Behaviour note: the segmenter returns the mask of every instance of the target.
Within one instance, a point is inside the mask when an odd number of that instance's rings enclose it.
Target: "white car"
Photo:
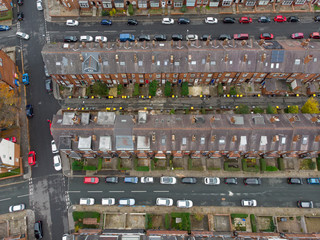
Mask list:
[[[37,10],[42,11],[43,9],[42,5],[42,1],[41,0],[37,0],[36,7],[37,5]]]
[[[156,201],[156,205],[159,206],[172,206],[173,204],[173,199],[169,198],[157,198]]]
[[[54,154],[59,152],[56,145],[54,140],[51,141],[51,147],[53,155]]]
[[[107,42],[107,37],[103,36],[96,36],[95,38],[95,42],[99,42],[99,41],[103,42]]]
[[[110,205],[108,206],[113,205],[115,204],[115,198],[102,198],[102,205]]]
[[[92,36],[84,35],[82,36],[80,36],[80,42],[92,42],[93,41],[93,37]]]
[[[141,177],[141,183],[153,183],[154,182],[154,178],[152,177]]]
[[[60,171],[62,168],[61,164],[61,160],[60,155],[55,155],[53,158],[54,163],[54,167],[56,171]]]
[[[13,205],[9,207],[9,212],[14,212],[21,211],[25,209],[25,204],[21,204],[17,205]]]
[[[176,178],[174,177],[166,176],[162,176],[160,179],[160,183],[163,184],[176,184]]]
[[[220,183],[220,178],[214,177],[205,177],[204,179],[204,183],[207,185],[219,185]]]
[[[206,17],[205,22],[205,23],[212,24],[218,23],[218,22],[217,18],[210,17]]]
[[[194,41],[198,39],[198,35],[193,34],[189,34],[186,36],[186,40],[189,41]]]
[[[241,200],[241,205],[245,207],[256,207],[257,205],[257,201],[255,200]]]
[[[94,205],[95,200],[93,199],[95,198],[80,198],[80,205]]]
[[[120,199],[119,201],[119,205],[126,206],[131,206],[135,205],[135,199],[129,198],[125,199]]]
[[[31,37],[27,34],[22,32],[18,32],[17,31],[16,36],[23,39],[27,40]]]
[[[80,23],[76,20],[67,20],[66,23],[67,26],[78,26],[79,24]]]
[[[174,24],[174,19],[170,18],[163,18],[162,23],[163,24],[169,24],[167,25],[171,24]]]
[[[182,208],[191,208],[193,206],[193,202],[190,200],[178,200],[177,203],[177,207]]]

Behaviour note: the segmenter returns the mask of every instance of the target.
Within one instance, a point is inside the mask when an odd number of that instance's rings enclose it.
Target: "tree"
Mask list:
[[[277,114],[277,109],[274,107],[270,105],[268,105],[266,110],[267,114]]]
[[[134,13],[133,5],[130,3],[128,7],[128,12],[131,17]]]
[[[250,110],[248,106],[243,104],[239,105],[235,112],[237,113],[235,114],[249,114],[250,112]]]
[[[181,95],[184,96],[188,96],[189,94],[189,90],[188,83],[187,82],[183,82],[181,88]]]
[[[156,94],[156,93],[158,86],[158,82],[155,80],[153,80],[149,85],[149,95],[151,96],[155,96]]]
[[[288,106],[287,111],[289,113],[291,113],[295,114],[299,113],[299,109],[298,105],[291,105],[293,106]]]
[[[172,92],[172,84],[171,83],[167,81],[165,84],[164,95],[167,97],[171,96]]]
[[[223,88],[222,83],[218,83],[218,89],[217,87],[218,91],[218,95],[220,96],[223,95]]]
[[[133,96],[138,96],[140,94],[140,90],[139,85],[138,83],[135,83],[134,86]]]
[[[93,95],[102,96],[107,96],[109,91],[109,89],[106,84],[105,84],[101,82],[95,82],[91,87],[91,92]]]
[[[231,87],[230,90],[230,95],[237,95],[237,92],[235,87]]]
[[[320,113],[319,106],[319,102],[315,99],[312,97],[308,99],[306,103],[302,106],[301,111],[303,113],[315,114]]]

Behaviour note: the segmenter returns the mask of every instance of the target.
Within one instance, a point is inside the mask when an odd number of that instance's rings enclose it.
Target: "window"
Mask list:
[[[135,74],[132,74],[132,78],[135,78]]]
[[[210,82],[210,80],[212,79],[208,78],[204,81],[209,82]]]
[[[142,79],[141,78],[139,82],[141,83],[144,83],[144,80]]]
[[[206,63],[206,59],[202,59],[202,64],[205,64]]]
[[[314,58],[313,61],[316,62],[317,62],[317,58]]]
[[[205,144],[205,137],[201,137],[200,142],[200,144],[203,144],[201,145]]]
[[[225,139],[220,139],[219,142],[220,145],[225,144]]]
[[[120,62],[120,64],[121,66],[125,66],[125,62]]]
[[[174,2],[174,7],[182,7],[182,2]]]
[[[190,74],[190,77],[195,77],[195,74]]]
[[[182,138],[182,145],[186,145],[187,143],[187,138]]]
[[[191,61],[191,63],[192,65],[196,65],[196,61]]]
[[[108,65],[108,61],[103,61],[103,65],[106,66]]]
[[[3,61],[1,57],[0,60],[0,66],[3,66]]]
[[[178,74],[174,74],[173,77],[176,78],[178,77]]]
[[[116,3],[115,1],[115,8],[124,8],[124,3],[122,2]]]
[[[110,76],[106,74],[105,75],[104,74],[105,78],[110,78]]]
[[[159,2],[150,2],[150,6],[151,8],[154,7],[155,8],[159,7]]]
[[[174,64],[175,66],[179,66],[181,64],[179,62],[175,62]]]
[[[138,64],[140,66],[144,65],[143,64],[143,61],[139,61]]]
[[[273,70],[274,66],[274,63],[271,63],[271,66],[270,66]]]
[[[122,78],[126,78],[126,74],[121,74],[121,76]]]
[[[112,81],[111,80],[107,80],[107,83],[112,84]]]
[[[216,65],[216,61],[211,61],[211,65]]]
[[[118,78],[118,74],[114,74],[114,77],[117,78]]]
[[[184,78],[187,77],[187,74],[184,74]]]
[[[161,74],[156,74],[156,78],[161,78]]]
[[[160,65],[160,61],[157,61],[157,65],[159,66]]]
[[[230,77],[231,74],[230,73],[226,73],[225,76],[226,77]]]
[[[166,59],[164,62],[165,67],[166,66],[168,65],[168,61]]]
[[[169,78],[170,76],[170,74],[166,74],[166,78]]]
[[[300,59],[295,59],[295,65],[300,65],[300,61],[301,63]]]
[[[229,64],[232,65],[233,63],[232,59],[230,62],[229,60]]]
[[[251,64],[251,60],[249,60],[248,62],[249,66]]]
[[[144,77],[143,74],[139,74],[139,78],[143,78]]]
[[[89,3],[86,1],[79,1],[79,4],[80,8],[89,8]]]
[[[74,75],[72,75],[70,76],[74,79],[76,79],[78,78]]]
[[[103,8],[112,8],[112,3],[111,2],[105,3],[107,2],[103,2]]]
[[[276,63],[276,68],[279,68],[279,63]]]
[[[207,77],[212,77],[212,74],[208,74]]]

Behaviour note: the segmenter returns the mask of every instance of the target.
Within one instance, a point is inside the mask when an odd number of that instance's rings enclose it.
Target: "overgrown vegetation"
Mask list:
[[[235,87],[233,85],[230,89],[230,95],[234,96],[237,95],[237,91]]]
[[[270,105],[268,105],[266,111],[267,114],[277,114],[277,110],[276,107],[274,107]]]
[[[183,82],[181,86],[181,95],[184,96],[188,96],[189,94],[189,90],[188,83],[187,82]]]
[[[149,85],[149,95],[152,96],[156,96],[156,92],[158,87],[158,82],[155,80],[153,80]]]
[[[302,106],[301,111],[303,113],[315,114],[320,113],[319,106],[319,102],[314,98],[312,97],[308,99],[306,103]]]
[[[277,159],[278,165],[279,170],[284,171],[285,169],[283,158],[279,158]]]
[[[243,104],[239,105],[237,109],[235,111],[236,114],[249,114],[250,112],[250,110],[248,106]]]
[[[252,172],[259,172],[259,166],[255,165],[257,164],[252,164],[252,166],[248,166],[248,164],[246,160],[247,159],[243,159],[241,160],[242,164],[242,169],[243,171]]]
[[[118,84],[117,87],[117,95],[121,95],[123,92],[124,87],[123,86],[122,84]]]
[[[12,169],[11,172],[0,173],[0,178],[2,178],[16,175],[20,175],[20,168],[15,168],[17,169]]]
[[[72,170],[75,171],[83,170],[84,164],[85,163],[81,160],[74,160],[72,164]]]
[[[134,13],[133,5],[130,3],[128,7],[128,12],[131,17]]]
[[[250,214],[250,220],[251,224],[252,232],[257,232],[256,222],[255,215],[254,214]]]
[[[259,114],[260,112],[260,114],[264,113],[264,109],[263,109],[260,107],[255,107],[253,110],[253,111],[255,114]]]
[[[179,230],[190,231],[191,229],[190,213],[171,213],[171,228],[177,230]],[[181,220],[181,222],[177,223],[176,218],[180,218]]]
[[[96,212],[80,212],[76,211],[71,214],[73,214],[73,218],[75,222],[75,230],[77,233],[78,229],[91,228],[99,228],[100,218],[100,213]],[[96,218],[97,220],[97,225],[93,224],[94,225],[87,225],[83,224],[83,219],[86,218]]]
[[[165,84],[164,93],[165,96],[168,97],[172,95],[172,84],[171,83],[167,81]]]
[[[288,106],[287,111],[287,113],[298,114],[299,112],[299,106],[297,105],[291,105],[293,106]]]
[[[140,93],[140,88],[138,83],[135,83],[134,86],[133,96],[138,96]]]
[[[239,171],[241,170],[238,165],[238,164],[231,162],[224,162],[224,170],[227,171]]]

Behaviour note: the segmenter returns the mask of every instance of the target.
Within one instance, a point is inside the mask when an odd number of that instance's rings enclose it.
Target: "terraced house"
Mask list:
[[[133,83],[146,84],[156,79],[160,84],[165,84],[166,80],[176,85],[186,81],[191,85],[223,83],[223,85],[247,83],[256,83],[262,85],[264,94],[283,94],[283,89],[275,84],[279,80],[284,86],[291,85],[292,89],[297,89],[304,84],[312,90],[310,94],[317,92],[317,88],[312,87],[313,83],[320,80],[320,70],[319,66],[320,54],[320,43],[307,40],[301,42],[289,40],[264,42],[251,39],[247,41],[218,41],[172,42],[128,42],[122,43],[118,42],[98,43],[50,44],[45,46],[42,51],[43,60],[53,80],[61,85],[70,86],[85,87],[99,81],[106,83],[111,87],[118,84],[128,85]]]
[[[151,115],[141,110],[137,116],[125,115],[117,115],[113,112],[83,112],[65,111],[54,116],[51,129],[53,137],[59,149],[70,157],[78,159],[99,157],[108,158],[116,157],[127,158],[134,156],[141,158],[155,157],[161,159],[171,155],[175,158],[182,158],[185,154],[195,159],[204,156],[210,158],[238,158],[242,157],[251,158],[275,158],[279,157],[288,158],[297,157],[308,158],[317,156],[320,152],[320,116],[307,114],[263,115],[258,114],[242,115]]]

